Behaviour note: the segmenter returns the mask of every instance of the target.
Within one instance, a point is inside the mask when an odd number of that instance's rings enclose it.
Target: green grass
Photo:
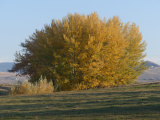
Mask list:
[[[49,119],[54,120],[52,119],[59,120],[63,119],[66,120],[90,120],[88,119],[99,120],[105,119],[112,120],[119,120],[123,119],[136,120],[160,120],[160,83],[155,83],[153,84],[140,84],[136,85],[124,86],[112,88],[97,89],[89,90],[74,91],[56,92],[52,94],[39,95],[29,96],[11,96],[7,95],[3,96],[0,96],[0,119],[4,120],[8,119],[12,120],[25,119],[34,119],[40,120]],[[0,92],[1,95],[1,89]]]
[[[9,91],[11,86],[7,84],[0,84],[0,96],[4,95],[8,95],[9,94],[8,91]]]

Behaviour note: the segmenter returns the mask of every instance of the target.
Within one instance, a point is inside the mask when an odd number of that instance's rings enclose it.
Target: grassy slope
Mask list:
[[[11,85],[7,84],[0,84],[0,96],[4,95],[8,95],[8,91],[10,90]]]
[[[84,119],[82,120],[95,119],[109,119],[113,120],[118,119],[131,119],[135,120],[149,119],[147,120],[156,119],[160,119],[160,84],[142,84],[144,85],[139,85],[125,86],[113,88],[96,89],[92,90],[73,91],[61,92],[56,92],[50,95],[46,95],[24,96],[0,96],[0,119],[38,119],[36,120],[45,119],[53,119],[57,120],[61,119],[70,120],[77,120]]]

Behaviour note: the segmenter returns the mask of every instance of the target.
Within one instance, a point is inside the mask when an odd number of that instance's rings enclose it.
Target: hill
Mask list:
[[[155,63],[150,61],[146,61],[146,66],[151,67],[160,67],[160,65],[159,65]]]
[[[144,72],[138,79],[139,82],[153,82],[160,81],[160,67],[150,67],[148,70],[144,71]]]
[[[145,72],[138,77],[138,82],[155,82],[160,81],[160,65],[157,64],[153,62],[149,61],[147,61],[146,66],[150,67],[148,69],[144,71]]]
[[[16,73],[2,72],[0,72],[0,84],[10,84],[14,83],[18,81],[22,81],[26,79],[27,78],[23,77],[16,76]]]
[[[8,70],[9,70],[13,67],[14,63],[15,62],[2,62],[4,63],[0,63],[0,84],[11,84],[17,82],[19,80],[23,80],[27,79],[24,77],[20,77],[16,76],[16,73],[9,73]]]
[[[0,63],[0,72],[8,72],[8,70],[9,70],[13,67],[14,63],[15,62],[2,62],[4,63]]]

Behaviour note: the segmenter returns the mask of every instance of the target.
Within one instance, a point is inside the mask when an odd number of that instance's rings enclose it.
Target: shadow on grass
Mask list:
[[[0,96],[2,96],[9,95],[9,91],[0,90]]]
[[[4,113],[0,113],[0,117],[2,118],[7,117],[15,117],[20,116],[18,117],[35,116],[80,116],[88,116],[104,114],[107,115],[107,114],[112,115],[129,115],[134,116],[138,115],[148,118],[156,118],[160,117],[160,116],[157,112],[159,113],[160,109],[160,106],[158,105],[141,106],[143,105],[139,106],[135,106],[125,107],[105,107],[101,108],[83,109],[78,109],[60,110],[48,110],[32,112],[27,112],[17,113],[13,112],[7,113],[9,112]],[[152,114],[152,116],[151,117],[148,113]]]
[[[0,86],[0,96],[9,95],[10,86]]]
[[[136,117],[140,117],[150,119],[156,118],[160,118],[160,91],[156,89],[148,91],[132,91],[134,92],[128,91],[124,92],[120,91],[121,92],[109,91],[97,91],[99,92],[93,91],[84,93],[83,91],[81,92],[69,93],[68,95],[66,91],[64,94],[40,95],[30,96],[17,96],[16,100],[20,100],[18,102],[14,104],[14,102],[9,105],[0,105],[0,111],[2,111],[0,114],[0,118],[25,117],[31,116],[30,117],[38,116],[42,117],[49,116],[53,117],[54,116],[94,116],[103,115],[101,116],[114,115],[125,115],[130,116],[136,119]],[[33,99],[28,99],[31,98]]]
[[[29,108],[28,109],[33,108],[34,109],[45,108],[46,106],[57,107],[66,107],[67,109],[67,106],[74,107],[78,105],[79,106],[83,105],[88,106],[92,105],[97,106],[107,106],[120,105],[126,105],[137,104],[142,105],[140,104],[157,103],[155,104],[160,103],[160,95],[158,96],[160,93],[159,91],[145,91],[141,92],[118,92],[100,93],[83,93],[64,95],[62,96],[58,96],[58,99],[54,99],[54,97],[54,96],[49,95],[45,95],[27,96],[17,96],[20,100],[15,102],[14,100],[8,101],[8,103],[12,103],[12,105],[0,105],[0,110],[8,110],[21,109],[25,108],[25,109]],[[149,94],[149,96],[144,97],[143,94]],[[37,99],[27,99],[31,97],[35,98]],[[24,105],[19,105],[19,103],[23,104]],[[89,99],[93,97],[96,97],[92,99]],[[155,96],[150,96],[150,94],[153,95]],[[53,98],[49,98],[50,96],[53,97]],[[101,97],[98,96],[103,96]],[[87,98],[86,96],[87,94]],[[79,97],[81,98],[78,98]]]
[[[22,98],[28,98],[32,97],[37,98],[43,98],[41,97],[46,98],[52,96],[53,98],[56,97],[62,98],[67,97],[71,97],[69,98],[73,99],[77,97],[84,97],[84,98],[93,96],[93,97],[97,96],[95,97],[104,96],[102,97],[107,96],[105,97],[111,96],[112,98],[113,94],[115,96],[119,96],[121,97],[126,96],[124,97],[128,96],[132,96],[131,97],[135,96],[139,96],[141,94],[152,94],[152,95],[156,94],[160,94],[160,91],[145,91],[129,92],[109,92],[105,91],[107,92],[103,92],[95,93],[97,92],[93,93],[92,92],[90,93],[78,93],[68,94],[56,95],[53,93],[54,94],[44,95],[34,95],[28,96],[30,95],[26,96],[19,96]]]

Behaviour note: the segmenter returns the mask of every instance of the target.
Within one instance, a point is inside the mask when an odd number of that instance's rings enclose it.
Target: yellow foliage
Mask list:
[[[93,14],[87,16],[83,15],[75,14],[69,14],[65,21],[63,25],[68,30],[64,34],[64,38],[68,44],[68,49],[69,47],[68,53],[70,53],[69,60],[70,60],[69,64],[73,69],[72,73],[74,77],[75,76],[73,80],[70,80],[70,86],[75,86],[71,83],[75,83],[77,87],[74,88],[79,89],[84,89],[84,87],[89,88],[99,86],[103,87],[114,86],[123,84],[127,84],[137,78],[132,73],[138,74],[133,71],[134,67],[130,68],[130,62],[134,60],[132,59],[130,54],[136,56],[138,53],[135,54],[135,50],[139,49],[142,38],[141,34],[140,34],[138,29],[135,24],[129,25],[129,23],[125,24],[125,25],[120,21],[119,17],[114,16],[114,17],[106,22],[99,19],[99,16],[95,13],[91,13]],[[142,63],[138,57],[137,57],[135,63]],[[140,54],[139,56],[142,56],[145,49],[142,48]],[[134,53],[128,53],[132,51]],[[142,42],[142,46],[144,45]],[[139,66],[142,67],[144,66]]]
[[[25,57],[19,55],[20,60],[17,63],[24,60],[24,66],[27,59],[27,63],[31,63],[29,68],[27,65],[27,69],[30,74],[34,83],[36,77],[40,75],[40,74],[44,75],[48,78],[53,80],[57,90],[64,90],[85,89],[97,87],[107,87],[119,85],[124,84],[128,84],[135,80],[145,69],[144,62],[143,58],[145,57],[144,50],[145,52],[146,43],[142,39],[142,35],[139,31],[138,27],[135,23],[131,24],[127,23],[126,24],[122,23],[119,17],[114,16],[108,20],[101,20],[98,15],[98,14],[94,12],[89,15],[79,14],[69,14],[61,20],[56,21],[52,21],[51,25],[45,26],[45,29],[34,33],[32,37],[24,44],[25,50],[29,50]],[[27,58],[29,53],[31,53],[30,58]],[[32,69],[35,74],[31,74]],[[24,89],[26,89],[24,85]]]

